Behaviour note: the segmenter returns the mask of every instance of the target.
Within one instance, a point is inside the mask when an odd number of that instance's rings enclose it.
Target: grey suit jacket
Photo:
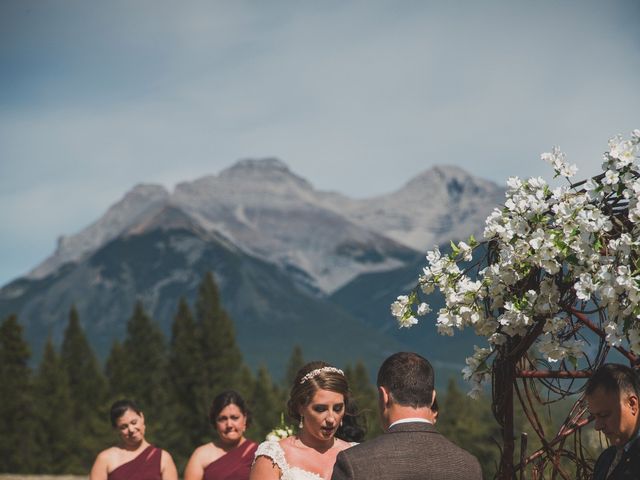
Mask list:
[[[394,426],[386,433],[376,438],[345,450],[339,453],[333,471],[332,480],[368,480],[372,479],[391,480],[482,480],[481,468],[477,459],[467,451],[457,446],[438,433],[434,426],[427,423],[413,422]]]

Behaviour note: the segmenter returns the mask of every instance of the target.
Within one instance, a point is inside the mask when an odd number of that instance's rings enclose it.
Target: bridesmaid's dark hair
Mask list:
[[[250,426],[251,420],[251,413],[241,395],[237,392],[233,390],[226,390],[217,395],[212,402],[209,411],[209,421],[211,425],[215,425],[217,417],[224,408],[232,404],[237,406],[246,418],[246,423],[247,427]]]
[[[126,399],[122,399],[113,403],[110,410],[110,417],[111,423],[114,428],[116,427],[117,421],[120,417],[122,417],[127,410],[130,410],[134,412],[139,415],[142,413],[139,407],[132,400]]]

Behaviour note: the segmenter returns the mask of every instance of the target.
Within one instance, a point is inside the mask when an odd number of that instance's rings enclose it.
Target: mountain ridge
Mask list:
[[[419,273],[423,249],[410,246],[467,235],[480,230],[502,191],[494,185],[451,167],[436,167],[424,172],[393,193],[358,201],[337,193],[319,191],[277,159],[246,160],[236,163],[218,174],[178,184],[172,193],[156,184],[138,184],[87,228],[60,241],[58,249],[27,276],[16,279],[0,289],[0,316],[16,313],[34,352],[38,355],[48,334],[60,341],[71,305],[75,305],[94,348],[103,359],[113,340],[121,338],[135,302],[139,299],[167,335],[180,298],[184,297],[193,305],[201,277],[208,271],[214,272],[224,305],[235,322],[240,347],[251,367],[265,364],[276,374],[284,368],[283,362],[293,344],[300,344],[308,358],[320,358],[342,365],[362,358],[373,371],[384,355],[401,349],[422,352],[443,368],[459,367],[454,352],[468,349],[471,338],[464,336],[444,341],[431,335],[433,328],[410,333],[396,329],[388,310],[393,296],[406,292]]]
[[[77,261],[125,231],[143,217],[151,215],[168,206],[180,209],[207,231],[215,231],[250,254],[261,256],[285,269],[295,269],[306,273],[308,287],[327,294],[339,289],[359,274],[396,268],[413,256],[451,238],[457,239],[481,233],[481,224],[491,210],[503,197],[504,191],[491,182],[473,177],[458,167],[436,166],[422,172],[391,193],[357,200],[338,193],[315,190],[311,183],[292,172],[286,164],[277,158],[240,160],[216,175],[207,175],[188,182],[179,182],[171,193],[160,185],[139,184],[129,191],[97,220],[74,235],[61,237],[55,252],[26,275],[30,278],[38,278],[48,274],[67,262]],[[359,245],[360,250],[369,250],[370,255],[363,253],[360,258],[388,258],[381,263],[360,261],[344,255],[346,245]]]

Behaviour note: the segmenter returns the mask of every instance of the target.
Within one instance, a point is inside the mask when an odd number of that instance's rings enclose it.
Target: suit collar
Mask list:
[[[410,422],[406,423],[395,424],[387,430],[387,433],[408,432],[431,432],[436,433],[437,431],[434,425],[429,423],[423,422]]]

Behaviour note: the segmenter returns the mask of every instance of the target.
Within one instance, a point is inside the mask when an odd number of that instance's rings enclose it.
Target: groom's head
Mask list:
[[[404,416],[412,416],[426,417],[435,416],[433,405],[435,400],[434,379],[434,372],[432,366],[424,357],[412,352],[398,352],[387,358],[381,366],[378,373],[377,382],[379,394],[381,415],[386,426]]]

